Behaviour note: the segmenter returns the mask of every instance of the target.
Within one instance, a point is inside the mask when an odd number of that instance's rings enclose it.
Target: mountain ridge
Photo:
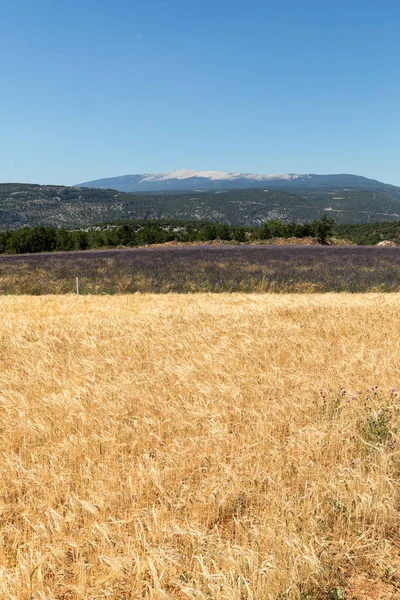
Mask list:
[[[305,188],[322,189],[336,185],[340,188],[346,187],[358,189],[372,189],[395,194],[400,201],[400,188],[377,180],[354,174],[300,174],[292,173],[280,174],[228,173],[217,171],[195,171],[187,169],[165,173],[154,173],[132,174],[98,179],[78,184],[74,187],[85,187],[105,189],[114,189],[124,192],[161,192],[222,190],[260,188],[267,186],[273,189],[301,189]]]
[[[274,189],[268,185],[261,188],[245,189],[177,192],[173,193],[125,193],[114,189],[56,186],[43,186],[36,184],[0,184],[0,230],[20,228],[26,225],[49,225],[57,227],[79,228],[122,219],[170,219],[208,221],[247,226],[259,226],[269,219],[278,219],[286,223],[311,221],[317,218],[324,212],[334,217],[337,223],[362,223],[400,220],[400,187],[389,192],[362,188],[348,190],[344,186]]]

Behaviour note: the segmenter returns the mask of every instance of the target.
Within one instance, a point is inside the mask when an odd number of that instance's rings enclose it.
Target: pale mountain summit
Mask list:
[[[97,179],[78,184],[79,187],[85,187],[111,189],[127,192],[150,192],[227,190],[240,189],[263,188],[267,183],[269,189],[301,189],[305,188],[324,189],[328,186],[346,187],[356,189],[377,188],[381,183],[375,180],[357,175],[347,174],[330,174],[326,175],[286,173],[282,174],[263,174],[239,172],[223,172],[215,170],[201,171],[185,169],[164,173],[153,173],[133,174]]]

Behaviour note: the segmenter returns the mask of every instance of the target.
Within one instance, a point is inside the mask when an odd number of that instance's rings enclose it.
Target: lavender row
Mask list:
[[[0,256],[0,294],[56,294],[73,293],[76,288],[76,277],[79,277],[79,289],[82,294],[107,294],[145,292],[158,293],[239,292],[400,292],[400,248],[295,246],[226,246],[158,247],[118,250],[75,252],[11,256],[6,255]]]

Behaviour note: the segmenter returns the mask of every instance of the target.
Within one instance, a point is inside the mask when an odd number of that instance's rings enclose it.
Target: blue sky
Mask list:
[[[399,152],[400,122],[399,34],[400,2],[392,0],[263,0],[140,0],[68,0],[3,0],[0,21],[0,181],[72,184],[97,178],[134,173],[187,169],[279,173],[356,173],[400,185]]]

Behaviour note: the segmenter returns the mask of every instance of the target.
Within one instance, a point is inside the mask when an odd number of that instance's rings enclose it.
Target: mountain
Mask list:
[[[377,181],[372,188],[363,187],[364,177],[360,185],[349,188],[347,184],[341,186],[328,184],[281,189],[275,189],[270,185],[257,189],[218,190],[165,193],[126,193],[113,189],[96,189],[83,187],[45,186],[30,184],[0,184],[0,230],[17,228],[27,225],[50,225],[58,227],[77,228],[111,221],[131,219],[171,219],[223,222],[233,225],[257,226],[269,219],[279,219],[286,223],[309,221],[319,217],[322,211],[328,213],[340,224],[351,224],[400,220],[400,188],[384,185],[380,190]]]
[[[165,192],[188,191],[192,190],[199,191],[242,189],[257,188],[279,189],[286,190],[323,189],[335,187],[358,190],[365,189],[396,194],[400,201],[400,189],[379,181],[356,175],[346,174],[320,175],[310,174],[302,175],[294,174],[270,175],[239,173],[227,173],[215,171],[202,171],[182,170],[161,174],[143,174],[129,175],[95,180],[80,184],[78,187],[84,187],[108,189],[114,189],[125,192]]]

